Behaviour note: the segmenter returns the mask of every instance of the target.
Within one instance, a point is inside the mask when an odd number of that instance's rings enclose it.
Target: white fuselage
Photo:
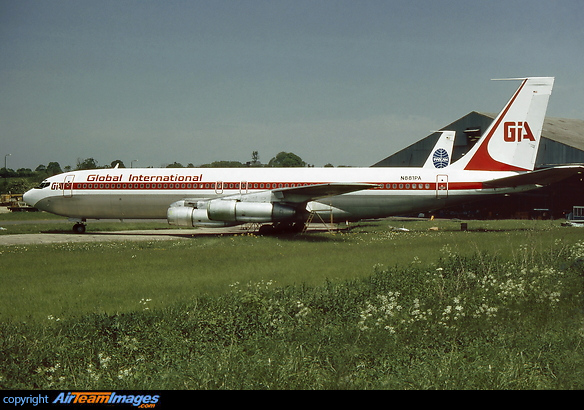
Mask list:
[[[416,168],[170,168],[156,169],[150,168],[134,169],[106,169],[75,171],[54,176],[45,181],[42,188],[33,189],[25,194],[25,200],[36,208],[56,214],[79,219],[153,219],[166,218],[169,205],[180,200],[209,200],[218,197],[306,185],[352,181],[375,184],[376,188],[318,199],[307,203],[306,208],[341,220],[376,218],[434,210],[466,201],[473,197],[514,191],[514,189],[484,189],[482,181],[514,175],[518,172],[439,170]]]

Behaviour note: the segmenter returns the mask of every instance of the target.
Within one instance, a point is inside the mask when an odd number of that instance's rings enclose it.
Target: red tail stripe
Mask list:
[[[489,133],[489,134],[484,137],[485,140],[479,142],[480,145],[475,153],[466,166],[464,170],[478,170],[501,171],[526,171],[527,169],[522,168],[499,162],[492,158],[488,151],[488,144],[493,135],[498,128],[508,111],[527,82],[525,79],[522,84],[502,112],[498,117],[496,122]]]

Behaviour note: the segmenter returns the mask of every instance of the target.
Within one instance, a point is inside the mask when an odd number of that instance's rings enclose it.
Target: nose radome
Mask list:
[[[29,205],[34,207],[35,203],[36,203],[36,199],[34,195],[34,189],[31,189],[23,194],[23,201],[27,203]]]

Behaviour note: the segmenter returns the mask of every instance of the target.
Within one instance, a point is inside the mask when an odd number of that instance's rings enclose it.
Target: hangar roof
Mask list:
[[[542,133],[542,146],[546,149],[540,149],[537,162],[540,166],[546,164],[573,163],[584,163],[584,120],[550,117],[545,117]],[[465,137],[466,132],[477,126],[477,131],[484,131],[498,114],[473,111],[440,129],[445,130],[453,130],[457,133],[452,157],[453,161],[459,159],[470,147],[474,141],[469,145],[469,139]],[[412,167],[421,166],[428,155],[429,150],[434,146],[439,134],[435,132],[407,147],[372,165],[376,167],[389,167],[393,166]]]

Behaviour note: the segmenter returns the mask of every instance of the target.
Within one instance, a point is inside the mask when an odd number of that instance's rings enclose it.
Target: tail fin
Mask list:
[[[554,77],[531,77],[517,80],[523,80],[516,92],[473,148],[463,157],[451,166],[459,169],[495,171],[529,171],[534,169],[543,124],[554,81]]]
[[[440,136],[434,147],[431,151],[429,156],[422,168],[444,168],[449,165],[451,160],[455,136],[455,131],[442,131]]]

